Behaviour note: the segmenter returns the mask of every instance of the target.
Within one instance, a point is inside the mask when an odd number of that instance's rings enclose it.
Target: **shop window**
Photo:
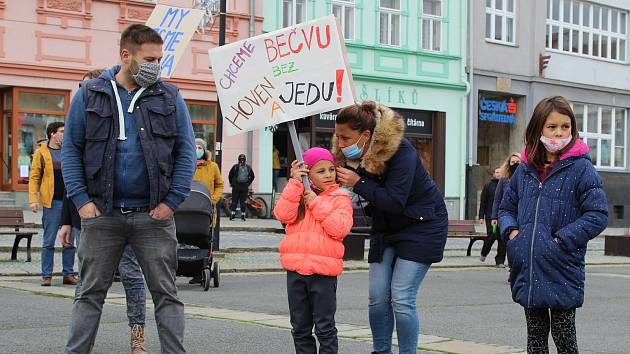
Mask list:
[[[591,159],[596,167],[601,168],[614,168],[623,169],[626,167],[627,135],[627,110],[622,108],[579,103],[573,103],[573,110],[576,118],[577,126],[580,135],[589,146]]]
[[[379,41],[381,44],[395,46],[400,46],[401,22],[401,0],[380,0],[379,13]]]
[[[515,45],[516,22],[516,0],[486,0],[486,13],[485,36],[486,40],[503,44]]]
[[[215,151],[216,127],[216,106],[214,103],[206,102],[194,102],[186,102],[187,104],[193,127],[195,138],[200,138],[206,141],[208,146],[208,150],[211,154],[211,157],[214,161]]]
[[[350,40],[354,39],[355,27],[355,9],[356,7],[355,0],[333,0],[332,5],[332,12],[339,21],[341,26],[341,30],[346,40]]]
[[[478,146],[477,149],[477,163],[482,166],[489,166],[490,164],[490,147],[488,146]]]
[[[332,149],[332,139],[334,132],[321,132],[323,133],[318,132],[316,135],[316,141],[314,146],[319,147],[321,147],[329,150]]]
[[[31,110],[42,111],[57,112],[61,113],[65,112],[66,98],[66,94],[54,94],[20,91],[19,94],[19,110]]]
[[[627,50],[627,19],[629,12],[605,6],[596,5],[580,0],[547,0],[547,34],[546,47],[567,53],[625,63]]]
[[[64,122],[67,109],[69,97],[67,93],[42,90],[20,89],[16,89],[15,109],[17,129],[15,132],[17,145],[17,170],[11,175],[17,175],[17,185],[27,185],[29,180],[29,176],[33,153],[38,148],[39,144],[47,142],[46,129],[49,124],[55,122]],[[5,139],[12,139],[13,135],[9,131],[5,135]],[[7,179],[5,174],[5,182],[11,183]]]
[[[13,168],[12,159],[13,155],[12,142],[12,90],[9,89],[3,92],[3,100],[2,129],[2,176],[3,174],[2,182],[5,186],[12,183],[12,174]]]

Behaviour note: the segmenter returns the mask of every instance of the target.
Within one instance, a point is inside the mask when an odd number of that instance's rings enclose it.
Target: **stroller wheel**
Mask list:
[[[206,268],[202,270],[202,279],[201,284],[203,288],[204,291],[208,291],[210,284],[210,270]]]
[[[212,270],[213,286],[216,288],[218,288],[220,283],[220,269],[219,264],[218,262],[214,262]]]

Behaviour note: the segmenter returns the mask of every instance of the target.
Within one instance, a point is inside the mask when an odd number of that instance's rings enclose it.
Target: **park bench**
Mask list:
[[[448,237],[453,238],[469,238],[470,240],[467,250],[467,256],[471,256],[471,252],[474,242],[485,239],[488,235],[477,233],[475,229],[475,220],[448,220]]]
[[[623,256],[630,257],[630,228],[624,230],[625,231],[623,235],[608,235],[604,236],[604,254],[612,256]]]
[[[353,228],[353,230],[343,241],[345,248],[344,260],[364,260],[365,239],[369,237],[369,227],[363,227],[361,228]],[[448,220],[448,237],[457,238],[469,238],[470,240],[467,250],[467,256],[471,256],[471,252],[474,242],[485,239],[487,235],[477,233],[475,229],[475,220]]]
[[[17,260],[17,252],[20,241],[23,239],[27,239],[27,246],[26,250],[27,258],[27,262],[31,262],[31,246],[32,236],[38,232],[23,229],[25,226],[23,212],[21,209],[13,208],[0,208],[0,235],[16,236],[12,247],[11,260]],[[5,230],[8,228],[12,229],[14,230]]]

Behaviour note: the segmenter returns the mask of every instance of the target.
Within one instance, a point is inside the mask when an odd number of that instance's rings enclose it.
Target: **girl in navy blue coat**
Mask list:
[[[569,104],[562,96],[544,98],[536,107],[525,132],[525,148],[522,154],[523,161],[511,180],[499,209],[499,222],[502,236],[507,239],[507,254],[510,265],[510,281],[513,300],[524,307],[527,326],[527,353],[548,353],[548,339],[550,328],[558,353],[578,353],[575,325],[575,309],[582,306],[584,300],[585,256],[588,241],[601,233],[607,225],[608,214],[606,197],[602,188],[602,183],[588,156],[588,146],[579,138],[575,118]]]

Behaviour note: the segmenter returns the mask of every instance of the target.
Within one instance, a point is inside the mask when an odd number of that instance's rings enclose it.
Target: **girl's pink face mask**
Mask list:
[[[563,138],[548,138],[544,136],[539,137],[541,142],[542,142],[546,149],[548,151],[552,153],[556,153],[560,151],[564,148],[570,143],[572,139],[571,135],[567,136],[569,137]]]

